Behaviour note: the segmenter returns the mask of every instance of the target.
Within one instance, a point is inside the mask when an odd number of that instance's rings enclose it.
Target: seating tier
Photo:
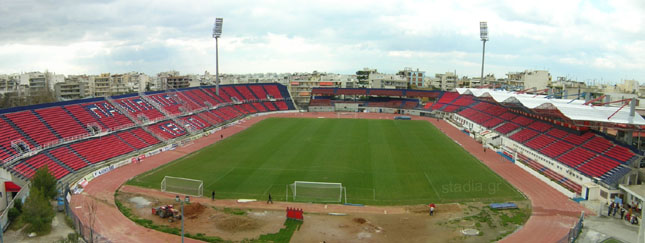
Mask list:
[[[30,137],[39,145],[44,145],[44,144],[58,140],[58,139],[46,125],[37,117],[33,114],[31,110],[19,112],[6,114],[4,116],[8,118],[17,126]]]
[[[45,109],[35,110],[47,123],[53,129],[63,138],[76,136],[88,133],[88,130],[71,117],[70,114],[63,110],[63,108],[59,106],[47,108]]]
[[[88,164],[71,151],[67,146],[62,146],[55,149],[49,151],[50,154],[63,163],[71,168],[76,171],[85,167],[89,165]]]

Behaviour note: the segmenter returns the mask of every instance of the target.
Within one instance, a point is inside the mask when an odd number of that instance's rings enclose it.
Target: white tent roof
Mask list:
[[[579,121],[589,121],[609,123],[637,125],[645,125],[645,119],[637,113],[630,118],[628,106],[622,109],[609,119],[607,119],[619,109],[619,107],[596,106],[584,105],[585,101],[581,100],[555,99],[553,98],[549,99],[544,95],[522,94],[518,94],[514,92],[483,89],[457,88],[458,94],[471,94],[476,97],[490,97],[498,103],[510,103],[519,104],[529,109],[556,109],[569,119]]]

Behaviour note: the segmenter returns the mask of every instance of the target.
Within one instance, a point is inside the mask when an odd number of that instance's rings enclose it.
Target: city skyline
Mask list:
[[[214,17],[224,17],[223,33],[220,39],[220,73],[286,73],[316,71],[346,74],[352,74],[364,67],[374,68],[385,73],[394,73],[406,66],[432,73],[455,71],[461,76],[479,77],[482,45],[479,39],[479,21],[489,21],[490,40],[487,44],[485,73],[493,73],[500,79],[505,73],[532,69],[549,70],[554,77],[563,76],[574,80],[619,83],[624,79],[641,79],[645,74],[645,41],[639,39],[645,35],[645,18],[639,15],[645,10],[644,1],[551,1],[531,3],[513,1],[425,2],[352,1],[347,2],[229,1],[221,2],[193,1],[189,3],[161,2],[153,6],[141,1],[104,1],[97,3],[74,1],[50,2],[10,1],[0,8],[3,29],[0,33],[0,74],[47,70],[64,74],[96,74],[104,72],[120,73],[134,71],[153,74],[174,69],[183,73],[215,72],[215,42],[210,36]]]

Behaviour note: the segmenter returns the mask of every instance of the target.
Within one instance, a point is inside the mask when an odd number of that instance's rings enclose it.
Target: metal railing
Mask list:
[[[560,243],[572,243],[576,241],[576,240],[579,236],[583,227],[584,216],[584,212],[581,212],[581,216],[580,217],[576,223],[562,239],[557,242]]]

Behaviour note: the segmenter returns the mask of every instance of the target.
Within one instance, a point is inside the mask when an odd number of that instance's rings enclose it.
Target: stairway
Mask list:
[[[74,169],[73,169],[61,161],[56,158],[47,151],[47,152],[42,153],[51,159],[51,160],[55,162],[62,167],[66,169],[72,173],[74,172]]]
[[[58,139],[62,139],[63,137],[58,134],[42,117],[37,113],[32,110],[30,110],[32,114],[33,114],[49,129]]]
[[[65,145],[63,146],[67,146],[68,149],[82,160],[90,165],[92,165],[92,163],[87,160],[87,159],[82,156],[70,146],[69,145]]]
[[[33,149],[34,146],[41,146],[37,143],[23,131],[16,126],[18,125],[15,124],[9,119],[2,115],[0,115],[1,120],[2,119],[8,124],[16,131],[21,135],[24,136],[22,137],[28,141],[24,141],[27,142],[28,142],[30,146],[30,150]]]
[[[68,114],[79,124],[89,133],[91,131],[87,128],[87,124],[84,124],[68,110],[64,107],[60,107]],[[103,125],[105,124],[100,123]],[[99,120],[98,122],[100,122]]]

